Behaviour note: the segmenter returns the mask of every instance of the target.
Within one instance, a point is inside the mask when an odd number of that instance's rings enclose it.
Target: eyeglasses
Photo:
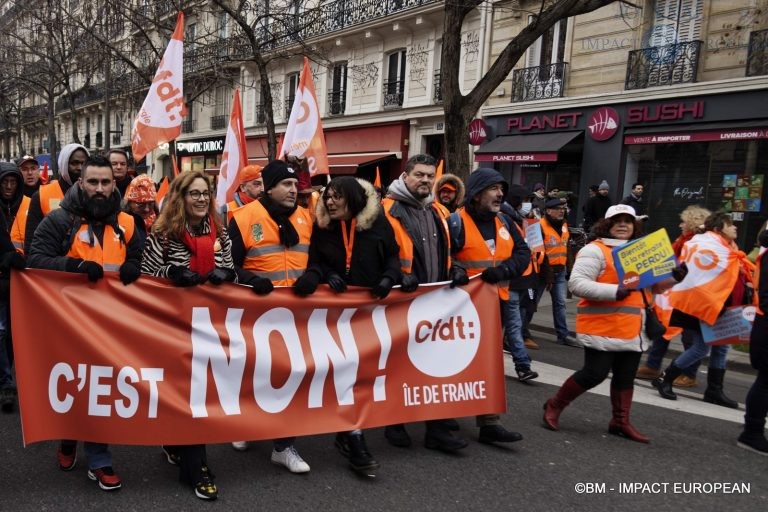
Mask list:
[[[191,198],[196,201],[200,200],[202,198],[206,201],[210,199],[211,195],[209,191],[205,191],[191,190],[193,191],[188,191],[187,195]]]
[[[325,195],[325,199],[326,201],[331,200],[335,202],[340,202],[338,201],[342,199],[342,196],[341,195],[329,193]]]

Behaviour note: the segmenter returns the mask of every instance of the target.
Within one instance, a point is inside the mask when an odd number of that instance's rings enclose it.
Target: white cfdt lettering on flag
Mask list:
[[[149,387],[149,400],[147,408],[147,418],[157,418],[158,390],[157,382],[163,381],[164,372],[163,368],[140,368],[138,373],[134,368],[126,366],[120,369],[115,380],[118,394],[123,398],[114,398],[114,409],[117,415],[123,418],[131,418],[138,412],[141,396],[135,385],[140,382],[147,382]],[[112,417],[112,404],[103,402],[103,397],[112,397],[112,380],[116,369],[111,366],[89,365],[80,363],[77,369],[77,392],[82,391],[88,382],[88,416]],[[66,393],[62,399],[58,391],[62,380],[70,382],[75,380],[75,373],[69,364],[61,362],[55,365],[50,372],[48,390],[50,405],[55,412],[63,414],[69,412],[74,403],[75,397],[70,393]]]
[[[359,362],[359,356],[350,322],[357,309],[351,308],[343,311],[338,321],[337,326],[341,348],[333,337],[328,327],[327,318],[328,309],[319,309],[312,312],[308,324],[308,332],[312,333],[310,340],[310,345],[315,366],[315,371],[311,381],[308,400],[308,407],[313,408],[323,407],[322,398],[324,385],[329,369],[329,362],[334,366],[334,383],[338,405],[354,405],[354,396],[353,389],[356,381]]]
[[[253,330],[254,342],[257,356],[253,380],[254,396],[258,405],[266,412],[275,413],[283,411],[291,401],[306,373],[306,366],[293,314],[288,308],[276,308],[266,312],[254,323]],[[288,352],[291,371],[283,386],[274,389],[271,382],[272,357],[269,339],[273,331],[279,332]]]
[[[477,311],[467,292],[459,288],[441,288],[412,300],[407,317],[409,330],[408,355],[414,366],[424,373],[434,377],[448,377],[463,371],[473,360],[478,349],[481,335],[481,328]]]
[[[243,309],[228,308],[225,324],[229,339],[229,358],[224,350],[219,337],[211,321],[209,308],[194,307],[192,313],[192,363],[190,397],[190,406],[193,417],[207,417],[206,398],[207,393],[208,367],[210,366],[221,406],[226,415],[240,414],[239,396],[244,372],[246,347],[244,337],[240,328],[240,323],[243,313]]]

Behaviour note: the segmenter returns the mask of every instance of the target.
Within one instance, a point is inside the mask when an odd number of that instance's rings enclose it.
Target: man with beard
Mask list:
[[[35,192],[37,192],[41,184],[40,167],[39,162],[32,155],[24,155],[17,163],[18,168],[21,173],[24,184],[23,187],[23,195],[30,198]]]
[[[85,161],[80,179],[67,192],[58,209],[53,211],[43,219],[34,235],[29,253],[29,267],[84,274],[90,282],[95,282],[103,277],[105,271],[117,271],[122,282],[127,285],[139,278],[142,244],[136,232],[133,216],[120,211],[120,196],[115,187],[110,161],[100,156],[94,156]],[[121,480],[113,471],[111,454],[106,444],[85,441],[84,446],[89,466],[88,477],[97,482],[101,490],[110,491],[121,488]],[[57,455],[59,468],[64,471],[71,471],[76,465],[77,440],[61,440]]]
[[[450,214],[445,207],[435,201],[432,192],[435,180],[437,162],[433,157],[423,154],[417,154],[409,159],[401,176],[390,185],[383,207],[386,215],[395,233],[395,237],[400,249],[399,253],[402,276],[402,290],[406,292],[415,290],[419,283],[429,283],[451,280],[451,286],[468,284],[468,278],[465,270],[459,266],[450,267],[450,239],[444,219]],[[458,427],[454,420],[432,420],[426,422],[425,447],[448,452],[454,452],[467,446],[467,441],[453,433]],[[403,424],[386,426],[385,435],[390,444],[400,447],[410,447],[411,439]]]
[[[510,298],[509,279],[520,276],[529,267],[531,254],[521,232],[499,215],[509,185],[498,171],[488,168],[480,168],[471,172],[467,181],[467,199],[464,209],[452,214],[449,219],[452,258],[466,266],[468,275],[480,275],[483,281],[497,285],[501,310],[506,326],[511,329],[508,320],[509,311],[508,304]],[[508,443],[522,440],[522,434],[509,431],[503,427],[498,414],[477,415],[476,422],[480,429],[479,440],[483,444]],[[518,321],[517,332],[520,352],[515,351],[515,365],[520,381],[527,381],[539,376],[531,370],[531,362],[523,345]]]
[[[238,282],[250,285],[256,294],[265,295],[271,292],[274,286],[290,286],[305,272],[308,262],[308,253],[312,227],[312,220],[308,211],[297,206],[297,190],[298,180],[296,171],[279,159],[266,164],[261,173],[265,190],[260,198],[234,211],[228,229],[232,247],[232,258],[238,270]],[[302,458],[294,447],[295,437],[274,440],[271,462],[285,467],[292,473],[307,473],[311,468]],[[247,441],[234,441],[233,448],[239,451],[247,449]]]
[[[453,212],[463,205],[464,201],[465,189],[464,185],[460,178],[454,174],[446,173],[438,180],[436,188],[437,194],[437,199],[449,212]]]
[[[84,146],[72,143],[63,147],[58,157],[58,165],[59,179],[42,186],[31,198],[28,211],[24,233],[24,252],[28,254],[35,231],[42,220],[53,210],[57,209],[69,188],[79,179],[82,167],[89,154]]]

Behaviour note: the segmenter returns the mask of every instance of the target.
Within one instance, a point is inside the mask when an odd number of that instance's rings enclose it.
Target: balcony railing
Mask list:
[[[434,75],[433,99],[433,103],[438,104],[442,103],[443,99],[442,85],[441,78],[441,69],[437,69]]]
[[[181,125],[181,132],[184,133],[194,133],[196,130],[196,119],[183,119]]]
[[[649,87],[687,83],[692,83],[696,81],[699,57],[703,41],[691,41],[647,48],[629,52],[625,85],[625,90],[640,89]]]
[[[746,76],[759,76],[768,74],[768,52],[766,46],[768,43],[768,30],[763,30],[759,31],[754,31],[750,33],[749,46],[746,69]]]
[[[400,108],[403,104],[404,98],[404,88],[405,82],[402,80],[391,81],[389,80],[385,80],[383,86],[384,99],[383,100],[383,107],[386,109]]]
[[[567,62],[559,62],[548,65],[544,65],[514,70],[513,74],[511,100],[513,102],[520,102],[561,97],[564,96],[566,70],[567,66]]]
[[[218,115],[210,117],[210,129],[214,130],[217,129],[223,129],[227,126],[228,115]]]
[[[21,124],[30,123],[38,120],[43,119],[47,116],[47,105],[36,105],[38,106],[26,107],[21,110],[20,120]]]
[[[343,115],[345,111],[346,97],[346,90],[340,90],[332,91],[334,90],[328,92],[328,113],[331,115]]]

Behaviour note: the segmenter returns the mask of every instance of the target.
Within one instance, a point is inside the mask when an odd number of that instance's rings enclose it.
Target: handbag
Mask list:
[[[659,319],[653,307],[649,303],[645,295],[644,290],[640,290],[643,299],[645,310],[645,332],[649,339],[654,340],[662,336],[666,332],[666,328]]]

